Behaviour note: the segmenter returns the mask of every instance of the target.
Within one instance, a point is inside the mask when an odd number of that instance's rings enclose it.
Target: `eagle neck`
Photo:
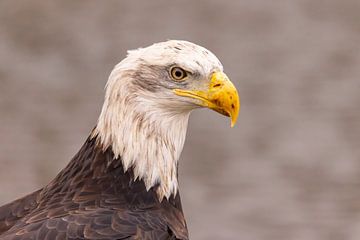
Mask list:
[[[125,172],[121,160],[115,158],[111,146],[105,151],[98,146],[96,137],[94,138],[89,137],[78,152],[64,169],[46,186],[41,191],[38,200],[39,204],[38,208],[42,209],[48,206],[49,199],[57,199],[60,195],[62,199],[72,199],[76,204],[72,204],[72,210],[78,209],[79,204],[83,203],[92,199],[97,199],[98,202],[105,201],[110,208],[114,204],[124,203],[128,206],[134,207],[138,204],[144,207],[159,205],[160,207],[164,205],[169,204],[182,212],[181,203],[179,194],[174,195],[167,202],[163,201],[159,201],[157,191],[158,185],[147,190],[143,180],[137,179],[136,181],[132,168]],[[129,201],[129,199],[133,199],[136,195],[137,201]],[[106,201],[107,197],[114,201]]]
[[[134,180],[139,179],[144,181],[147,190],[158,185],[157,194],[161,201],[164,197],[168,199],[171,195],[175,196],[178,190],[178,161],[184,144],[190,111],[187,108],[182,111],[166,106],[167,102],[160,99],[156,98],[156,94],[152,95],[139,89],[134,90],[126,80],[129,76],[124,72],[116,74],[112,73],[108,81],[104,104],[96,127],[93,131],[91,136],[97,139],[97,143],[105,152],[110,146],[114,154],[114,159],[121,159],[125,172],[131,170],[134,174]]]

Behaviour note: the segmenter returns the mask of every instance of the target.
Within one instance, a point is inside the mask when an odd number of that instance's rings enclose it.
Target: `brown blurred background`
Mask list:
[[[124,57],[127,50],[169,39],[185,39],[202,45],[213,51],[222,61],[227,73],[239,89],[242,101],[242,109],[236,129],[229,129],[229,120],[208,110],[195,112],[191,118],[186,145],[182,155],[180,177],[183,203],[192,239],[301,240],[360,240],[360,2],[356,0],[316,0],[270,1],[266,0],[198,1],[72,1],[0,0],[0,205],[39,188],[51,180],[77,151],[96,122],[103,100],[103,88],[112,67]]]

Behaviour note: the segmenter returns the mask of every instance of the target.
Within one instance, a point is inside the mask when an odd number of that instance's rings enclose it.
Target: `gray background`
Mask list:
[[[360,240],[360,50],[360,2],[356,0],[299,0],[287,1],[249,0],[235,1],[56,1],[26,1],[0,0],[0,204],[5,203],[41,187],[53,178],[78,150],[95,124],[102,104],[105,83],[112,67],[124,57],[126,50],[169,39],[186,39],[209,48],[222,60],[227,73],[238,88],[242,99],[242,107],[237,126],[233,130],[229,126],[229,120],[211,111],[203,110],[194,113],[191,118],[186,144],[181,158],[180,179],[183,203],[192,239],[343,240]]]

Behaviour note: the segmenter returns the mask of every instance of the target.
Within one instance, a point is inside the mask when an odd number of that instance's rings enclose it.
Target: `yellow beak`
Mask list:
[[[200,100],[199,106],[206,107],[218,112],[231,118],[231,128],[235,125],[239,112],[240,108],[240,102],[237,90],[233,84],[228,78],[225,73],[221,72],[215,72],[212,76],[209,84],[205,90],[192,90],[174,89],[175,94],[181,96],[188,97]]]

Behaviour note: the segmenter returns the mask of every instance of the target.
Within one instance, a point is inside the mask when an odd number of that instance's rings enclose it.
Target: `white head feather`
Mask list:
[[[142,179],[148,189],[158,184],[157,192],[160,199],[164,197],[169,198],[172,194],[176,195],[178,188],[177,171],[178,161],[184,144],[190,111],[199,106],[182,99],[170,90],[176,84],[165,80],[167,72],[165,70],[167,66],[176,64],[195,72],[203,77],[207,77],[215,70],[222,70],[222,66],[218,59],[210,52],[204,48],[189,42],[174,40],[155,44],[145,48],[129,51],[128,56],[115,67],[110,76],[107,84],[104,104],[97,125],[92,134],[93,137],[97,137],[104,150],[111,146],[116,158],[121,159],[125,171],[132,167],[136,178]]]

